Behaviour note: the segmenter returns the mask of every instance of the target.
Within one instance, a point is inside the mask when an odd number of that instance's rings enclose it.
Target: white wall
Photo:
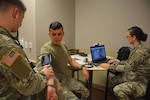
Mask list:
[[[150,23],[150,0],[76,0],[75,23],[75,47],[77,48],[81,48],[88,49],[89,51],[89,47],[95,43],[97,43],[104,44],[106,47],[106,51],[109,52],[117,52],[120,47],[125,45],[129,46],[128,42],[127,42],[125,33],[128,28],[135,25],[141,27],[145,33],[146,32],[149,36],[147,42],[144,44],[150,48],[150,27],[149,29]],[[93,83],[101,86],[105,86],[106,78],[106,71],[94,71],[93,74]]]
[[[75,1],[73,0],[34,0],[22,0],[23,2],[26,6],[27,10],[25,14],[25,18],[24,18],[22,26],[20,29],[20,39],[23,39],[26,43],[32,42],[32,49],[26,48],[24,48],[25,51],[28,57],[33,60],[36,60],[36,55],[39,54],[41,47],[43,44],[50,40],[48,36],[48,32],[49,24],[54,21],[59,21],[63,24],[65,33],[64,40],[70,49],[75,47]]]
[[[36,54],[38,54],[42,45],[49,40],[49,38],[47,34],[48,32],[48,27],[51,22],[55,20],[61,21],[64,26],[65,35],[64,40],[70,49],[71,48],[82,48],[89,49],[89,46],[96,42],[98,42],[101,44],[105,44],[107,52],[108,51],[112,51],[116,52],[120,47],[124,45],[128,45],[124,34],[128,28],[134,25],[136,25],[142,28],[146,33],[150,34],[150,28],[149,30],[150,22],[150,15],[149,10],[150,12],[150,5],[149,7],[150,1],[148,0],[112,0],[75,0],[62,0],[43,0],[31,0],[22,0],[25,4],[27,8],[27,10],[22,26],[20,30],[20,39],[23,39],[28,42],[32,42],[33,44],[33,48],[31,49],[25,49],[26,52],[30,59],[35,59]],[[150,43],[150,40],[148,36],[148,40],[145,44],[150,48],[148,44]]]
[[[49,24],[54,21],[60,21],[63,25],[65,34],[64,39],[69,48],[73,48],[75,45],[75,1],[73,0],[41,0],[36,0],[36,33],[37,53],[39,53],[42,45],[48,41],[50,40],[49,35],[48,37]]]
[[[150,27],[149,29],[150,23],[150,12],[149,14],[150,8],[150,1],[148,0],[76,0],[76,5],[75,24],[76,22],[75,29],[75,47],[80,48],[85,48],[89,49],[89,46],[96,42],[98,42],[101,44],[105,44],[107,52],[108,51],[117,51],[120,47],[124,45],[128,45],[128,41],[127,43],[126,38],[125,33],[127,29],[134,25],[138,26],[142,28],[144,32],[148,33],[149,35],[150,36]],[[150,49],[150,37],[149,38],[148,36],[148,40],[146,44]]]
[[[27,43],[32,42],[32,49],[26,48],[24,49],[26,53],[29,58],[35,60],[36,58],[36,50],[37,52],[36,47],[36,26],[35,28],[36,24],[35,19],[36,18],[35,13],[35,0],[22,0],[25,5],[27,9],[26,14],[25,12],[25,17],[24,17],[22,25],[20,29],[19,30],[19,39],[23,39],[26,43],[27,41]]]

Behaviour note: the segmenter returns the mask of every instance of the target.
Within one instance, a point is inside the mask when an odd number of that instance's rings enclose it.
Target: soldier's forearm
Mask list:
[[[54,78],[49,78],[47,81],[47,86],[49,84],[54,85]]]

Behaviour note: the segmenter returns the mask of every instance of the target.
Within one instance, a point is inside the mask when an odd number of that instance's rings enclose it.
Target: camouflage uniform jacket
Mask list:
[[[144,44],[140,44],[132,50],[131,51],[130,55],[129,56],[128,60],[124,61],[121,61],[119,64],[115,65],[111,65],[109,69],[113,71],[120,72],[121,72],[122,78],[121,80],[123,80],[123,82],[131,82],[129,81],[133,82],[131,81],[137,82],[141,82],[145,84],[147,84],[148,80],[149,82],[150,76],[150,50],[143,45]]]
[[[0,28],[0,100],[26,100],[32,95],[37,94],[43,90],[46,86],[46,77],[43,72],[38,73],[34,73],[34,72],[30,66],[30,65],[27,60],[24,52],[22,49],[12,37],[12,35],[5,29],[1,27]],[[11,51],[15,51],[16,52],[11,52]]]

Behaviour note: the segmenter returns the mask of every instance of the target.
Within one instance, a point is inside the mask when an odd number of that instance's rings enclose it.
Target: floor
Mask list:
[[[92,100],[105,100],[105,91],[104,90],[96,89],[98,88],[93,88],[92,93]],[[115,96],[110,93],[108,93],[107,100],[116,100]]]
[[[92,100],[105,100],[105,91],[100,89],[94,88],[92,90]],[[113,94],[109,93],[108,92],[107,100],[117,100],[115,96]],[[130,97],[130,100],[146,100],[143,98],[136,98]]]

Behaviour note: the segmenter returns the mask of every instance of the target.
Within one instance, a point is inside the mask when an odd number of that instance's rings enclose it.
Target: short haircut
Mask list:
[[[62,28],[63,31],[63,27],[61,23],[57,21],[55,21],[53,22],[49,25],[49,32],[51,28],[53,30],[54,30]]]
[[[26,11],[26,7],[24,5],[21,0],[0,0],[0,11],[4,11],[3,12],[7,11],[10,7],[15,6],[19,8],[22,12],[25,12]]]

